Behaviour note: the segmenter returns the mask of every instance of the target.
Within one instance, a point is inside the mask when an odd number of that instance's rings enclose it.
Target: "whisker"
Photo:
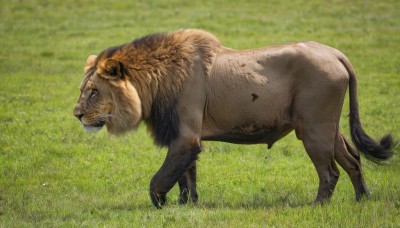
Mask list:
[[[101,122],[110,122],[110,119],[108,118],[116,117],[116,115],[112,113],[101,114],[99,113],[92,113],[85,116],[85,123],[90,124],[95,124]]]

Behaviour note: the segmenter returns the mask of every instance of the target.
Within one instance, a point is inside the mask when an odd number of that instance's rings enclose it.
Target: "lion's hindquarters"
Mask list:
[[[331,58],[322,58],[327,56],[322,56],[317,62],[312,58],[307,60],[307,69],[297,76],[301,81],[296,82],[292,115],[297,136],[303,141],[304,146],[316,169],[320,180],[318,192],[316,199],[317,202],[329,201],[339,176],[339,172],[334,161],[336,136],[339,130],[339,121],[341,113],[348,82],[348,74],[338,61],[331,61]]]

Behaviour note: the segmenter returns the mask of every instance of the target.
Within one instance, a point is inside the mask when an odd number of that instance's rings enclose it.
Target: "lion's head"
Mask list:
[[[217,38],[211,34],[200,30],[192,30],[188,29],[169,33],[153,34],[137,39],[132,42],[106,49],[97,56],[89,56],[84,72],[85,76],[80,88],[81,94],[73,114],[82,122],[86,130],[97,131],[105,125],[109,133],[116,134],[122,134],[137,127],[140,121],[144,120],[155,139],[156,143],[160,145],[167,145],[179,134],[179,116],[175,107],[178,102],[180,94],[185,82],[195,69],[204,73],[203,75],[209,75],[216,53],[221,46]]]
[[[120,134],[133,129],[138,125],[142,117],[142,106],[137,91],[122,73],[123,67],[122,63],[115,59],[102,56],[96,56],[92,55],[88,57],[85,69],[84,68],[85,77],[80,87],[81,93],[73,114],[79,119],[84,126],[85,130],[95,132],[99,130],[105,125],[109,133],[114,134]]]

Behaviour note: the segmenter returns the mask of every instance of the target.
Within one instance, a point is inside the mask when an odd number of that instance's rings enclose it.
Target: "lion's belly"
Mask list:
[[[280,106],[276,104],[268,104],[266,97],[262,98],[262,94],[260,92],[258,99],[252,101],[253,98],[248,98],[247,104],[236,97],[227,97],[220,103],[213,105],[208,104],[203,120],[202,140],[221,141],[232,143],[245,144],[266,143],[271,146],[272,144],[287,134],[293,129],[290,114],[290,108],[284,105]],[[280,99],[277,97],[278,104]]]
[[[286,135],[293,130],[290,124],[279,126],[268,126],[258,125],[254,123],[251,123],[232,127],[232,128],[228,130],[216,129],[213,134],[212,131],[204,132],[204,135],[202,135],[202,140],[217,141],[240,144],[253,144],[264,143],[268,144],[269,148],[278,140]]]

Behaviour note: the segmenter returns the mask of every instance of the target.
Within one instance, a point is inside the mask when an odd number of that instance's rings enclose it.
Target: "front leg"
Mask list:
[[[153,177],[150,184],[150,195],[152,202],[155,207],[160,208],[166,203],[166,194],[185,173],[187,171],[191,168],[191,165],[195,163],[199,153],[201,152],[201,148],[199,139],[198,137],[190,139],[184,139],[182,138],[175,141],[170,145],[166,158],[163,164],[156,174]],[[193,193],[197,196],[195,189]]]
[[[180,191],[179,200],[179,204],[186,204],[190,197],[191,202],[196,205],[198,198],[198,196],[196,188],[196,162],[193,162],[190,167],[185,173],[183,177],[180,178],[178,182],[179,184]]]

